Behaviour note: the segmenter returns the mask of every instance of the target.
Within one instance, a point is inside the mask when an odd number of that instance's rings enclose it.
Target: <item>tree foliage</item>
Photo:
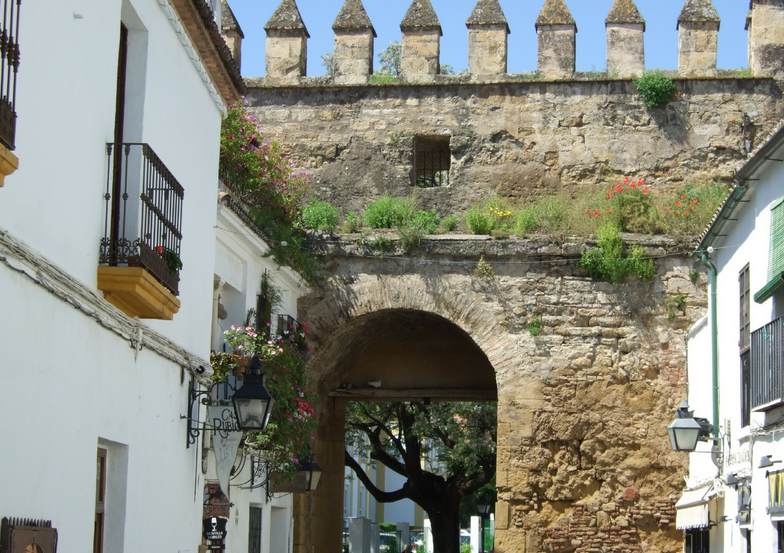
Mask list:
[[[406,498],[413,500],[427,512],[432,524],[435,550],[440,553],[456,553],[459,549],[459,512],[461,500],[473,493],[492,480],[496,469],[496,403],[444,402],[429,404],[418,402],[395,403],[350,403],[347,408],[346,438],[355,456],[346,451],[346,462],[378,502],[391,502]],[[359,462],[366,459],[384,464],[388,469],[406,478],[405,484],[398,490],[381,490],[370,480]]]
[[[379,73],[390,75],[395,77],[399,77],[401,72],[402,46],[401,42],[398,41],[394,41],[389,43],[388,47],[378,54],[380,65],[380,69]]]

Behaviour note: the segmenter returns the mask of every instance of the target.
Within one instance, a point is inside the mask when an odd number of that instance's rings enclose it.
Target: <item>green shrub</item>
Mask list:
[[[646,71],[639,78],[634,81],[634,85],[644,102],[648,108],[657,108],[666,105],[672,98],[675,92],[675,86],[673,81],[658,70]]]
[[[425,222],[421,219],[415,218],[407,223],[398,227],[397,229],[399,236],[402,250],[406,253],[410,253],[420,246],[423,238],[425,234],[432,234],[426,231]]]
[[[345,233],[356,233],[361,226],[361,220],[359,216],[352,212],[349,212],[346,216],[341,230]]]
[[[392,229],[403,225],[410,221],[413,217],[414,212],[412,202],[408,199],[391,197],[390,195],[386,194],[367,206],[365,210],[363,218],[366,224],[372,228],[387,228]]]
[[[419,210],[414,215],[413,221],[418,224],[420,224],[424,234],[434,234],[439,226],[440,218],[436,211],[427,211]]]
[[[616,223],[621,232],[653,233],[658,229],[659,223],[658,213],[651,194],[651,186],[646,185],[644,179],[640,178],[633,180],[627,177],[622,183],[617,183],[612,187],[607,189],[607,197],[609,201],[609,218]]]
[[[473,271],[474,277],[486,280],[492,279],[495,275],[493,267],[489,263],[485,261],[483,256],[480,256],[480,260],[478,261],[477,265]]]
[[[623,248],[624,243],[619,228],[613,223],[606,223],[598,229],[598,249],[586,250],[577,264],[585,269],[589,276],[595,280],[607,280],[613,284],[617,284],[630,274],[635,274],[642,280],[647,280],[655,276],[655,266],[653,260],[646,257],[646,252],[642,246],[636,245],[631,247],[628,257],[624,255]]]
[[[515,233],[521,236],[528,234],[536,230],[538,225],[538,220],[536,208],[523,208],[517,213],[515,228]]]
[[[490,234],[494,226],[494,216],[488,211],[479,206],[473,206],[467,210],[464,217],[465,223],[473,233],[479,235]]]
[[[312,198],[307,206],[304,207],[302,211],[303,222],[307,227],[315,230],[328,231],[334,231],[337,227],[340,219],[340,215],[338,209],[328,202],[323,201],[319,201],[315,198]]]
[[[438,231],[443,233],[444,232],[450,232],[456,230],[457,226],[459,222],[459,217],[455,215],[449,215],[442,218],[439,223]]]
[[[535,337],[541,334],[543,326],[541,319],[538,315],[534,314],[527,325],[526,328],[529,332],[531,336]]]
[[[564,230],[564,226],[568,220],[566,207],[562,198],[558,196],[554,196],[545,198],[538,203],[536,213],[538,225],[541,229],[549,233],[553,233],[559,231]]]

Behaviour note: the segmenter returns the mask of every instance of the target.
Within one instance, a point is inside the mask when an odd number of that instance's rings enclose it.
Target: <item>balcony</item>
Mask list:
[[[144,318],[172,319],[181,304],[177,299],[179,282],[182,211],[184,189],[148,144],[134,143],[118,144],[107,144],[107,175],[104,237],[100,243],[98,286],[104,293],[106,299],[129,315]]]
[[[14,172],[19,167],[19,160],[12,152],[15,148],[15,133],[17,116],[15,110],[16,88],[16,80],[20,59],[20,51],[18,41],[19,19],[21,0],[0,0],[0,9],[2,13],[2,19],[0,23],[0,187],[4,186],[4,178]]]
[[[756,330],[751,335],[750,366],[750,405],[753,410],[765,410],[775,407],[784,403],[784,318],[779,318]]]

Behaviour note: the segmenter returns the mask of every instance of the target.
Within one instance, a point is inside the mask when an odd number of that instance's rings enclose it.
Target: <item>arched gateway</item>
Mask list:
[[[320,423],[316,443],[316,457],[325,472],[317,493],[297,496],[295,552],[331,553],[340,549],[344,466],[344,405],[351,398],[390,400],[430,397],[498,400],[498,453],[495,551],[500,553],[554,551],[679,552],[682,538],[674,526],[674,501],[681,488],[685,459],[670,451],[665,428],[685,390],[685,330],[704,310],[706,299],[701,281],[691,282],[697,268],[686,255],[666,252],[671,244],[647,244],[657,256],[657,276],[650,282],[631,280],[618,286],[592,281],[574,263],[582,244],[554,245],[550,240],[492,242],[462,238],[445,238],[425,243],[422,256],[373,251],[366,240],[344,240],[321,243],[318,248],[329,266],[329,279],[300,301],[298,319],[308,322],[313,353],[309,369],[318,386]],[[474,271],[482,256],[492,267],[492,273]],[[685,299],[685,308],[673,307],[675,296]],[[366,383],[381,380],[378,389]]]

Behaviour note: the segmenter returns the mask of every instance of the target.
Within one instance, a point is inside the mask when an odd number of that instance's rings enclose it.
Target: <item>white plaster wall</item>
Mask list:
[[[280,313],[288,314],[296,318],[297,312],[296,300],[309,290],[300,277],[287,268],[279,268],[272,259],[263,256],[269,251],[268,245],[245,225],[239,217],[224,204],[219,203],[217,208],[216,243],[214,258],[214,279],[224,282],[220,300],[228,313],[226,320],[217,320],[218,330],[212,349],[223,350],[223,331],[244,323],[249,309],[256,307],[256,300],[263,272],[267,270],[272,281],[281,290],[282,304],[273,314]],[[268,502],[265,488],[243,489],[241,484],[250,479],[250,463],[247,459],[241,474],[230,483],[229,497],[234,504],[226,543],[227,551],[248,551],[248,514],[250,505],[262,507],[262,553],[285,553],[291,550],[293,533],[292,526],[293,494],[277,494]],[[211,454],[208,478],[215,478],[214,467],[214,458]]]
[[[734,220],[725,225],[723,232],[726,236],[714,242],[715,252],[710,256],[718,269],[717,288],[720,405],[720,421],[725,433],[729,430],[731,437],[725,444],[725,459],[734,454],[740,460],[724,467],[724,471],[752,477],[752,549],[763,551],[776,550],[776,527],[767,511],[768,495],[766,469],[759,469],[759,461],[762,456],[770,454],[775,459],[784,460],[784,444],[781,431],[764,433],[762,426],[774,424],[782,416],[779,409],[768,414],[751,412],[751,426],[741,429],[740,408],[741,379],[739,349],[739,274],[744,265],[749,264],[752,296],[766,284],[770,234],[770,206],[784,195],[781,183],[784,179],[784,167],[779,163],[770,162],[755,177],[761,180],[748,182],[750,189],[733,215]],[[724,499],[724,513],[730,520],[712,531],[711,541],[723,546],[723,551],[740,553],[746,550],[746,545],[734,517],[737,513],[737,493],[729,488]],[[783,314],[784,308],[774,297],[761,304],[751,301],[750,315],[752,332]],[[691,475],[708,474],[709,468],[695,460],[696,455],[692,455]],[[710,379],[710,348],[708,343],[704,365],[698,373],[705,379]],[[690,403],[696,392],[690,384]],[[783,465],[777,464],[769,470],[777,470]],[[741,457],[745,451],[750,453],[750,458]],[[762,433],[752,437],[752,429]],[[689,367],[690,383],[692,378],[691,361]],[[780,151],[771,157],[782,155]]]
[[[17,150],[21,168],[6,180],[0,204],[0,220],[5,228],[90,287],[95,287],[100,239],[104,228],[106,173],[106,143],[113,140],[119,31],[121,10],[133,33],[143,25],[147,42],[146,80],[129,85],[134,92],[126,101],[129,110],[143,103],[143,116],[127,118],[126,140],[148,142],[185,189],[180,294],[182,306],[173,322],[154,321],[149,324],[192,351],[206,356],[209,339],[209,320],[212,302],[200,292],[211,284],[214,255],[214,200],[216,192],[221,114],[158,0],[124,0],[100,1],[71,0],[66,2],[32,2],[23,4],[20,31],[22,59],[17,84]]]
[[[196,448],[186,449],[186,426],[179,416],[185,413],[188,380],[181,381],[180,367],[143,348],[136,359],[129,343],[100,327],[97,323],[8,268],[0,264],[0,309],[4,315],[0,319],[0,381],[4,399],[0,404],[0,479],[3,491],[0,495],[0,515],[50,519],[59,532],[60,553],[92,550],[95,501],[96,450],[102,440],[126,449],[128,473],[124,483],[122,470],[108,475],[111,489],[126,488],[123,549],[112,548],[113,553],[144,551],[154,544],[157,551],[197,551],[201,530],[201,480],[197,477]],[[107,516],[118,515],[117,511],[107,507]],[[118,499],[110,493],[106,501]]]

